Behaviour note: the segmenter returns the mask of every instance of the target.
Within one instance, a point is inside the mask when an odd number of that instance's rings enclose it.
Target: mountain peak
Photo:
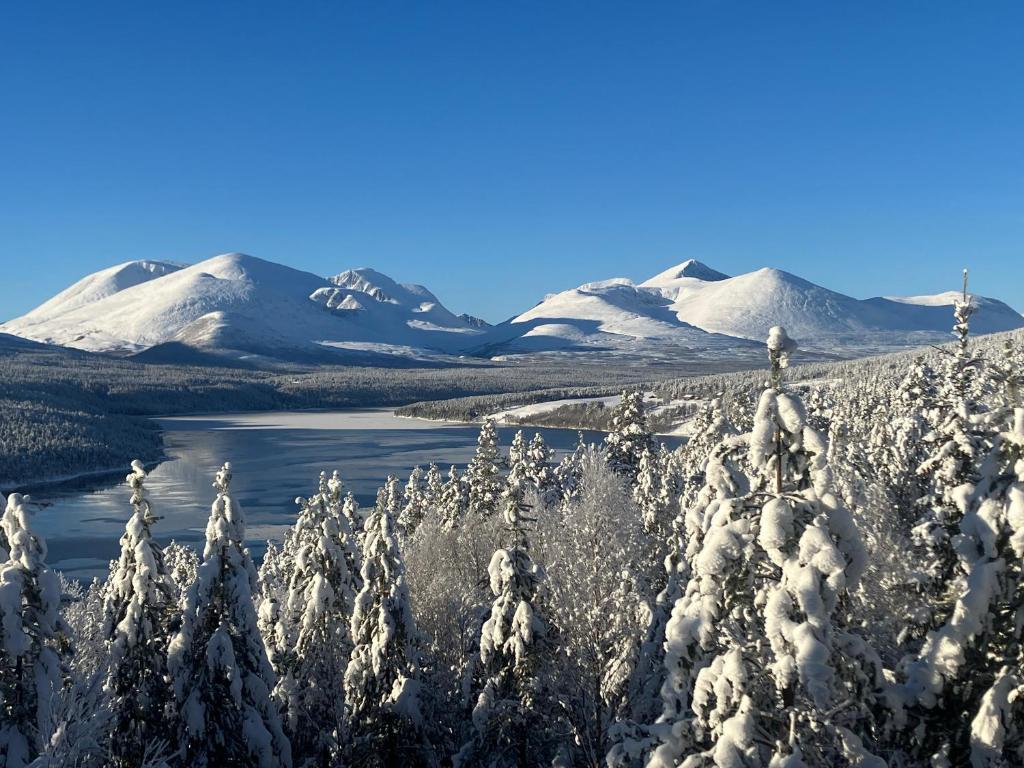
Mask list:
[[[655,286],[664,285],[683,278],[689,278],[709,282],[713,282],[728,279],[728,275],[717,271],[695,259],[690,259],[667,269],[644,282],[643,286]]]

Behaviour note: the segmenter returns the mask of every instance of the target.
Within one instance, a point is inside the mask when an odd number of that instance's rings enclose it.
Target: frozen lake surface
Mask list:
[[[391,473],[404,482],[414,466],[437,462],[446,475],[451,463],[463,468],[474,453],[479,425],[450,424],[397,417],[388,409],[325,412],[272,412],[162,418],[167,459],[152,469],[145,485],[155,514],[162,517],[153,530],[159,541],[201,542],[213,495],[211,484],[215,470],[225,461],[233,463],[233,494],[246,513],[248,538],[255,554],[261,554],[266,539],[280,539],[296,515],[295,497],[315,492],[320,470],[337,470],[362,505],[373,504],[377,490]],[[128,501],[130,494],[123,473],[105,478],[84,479],[33,491],[34,525],[47,539],[50,563],[73,577],[88,577],[106,570],[106,563],[120,551],[118,542],[131,511]],[[559,457],[574,448],[579,438],[576,430],[523,428],[529,434],[539,430]],[[498,427],[502,448],[506,450],[517,428]],[[603,440],[603,433],[584,433],[587,442]]]

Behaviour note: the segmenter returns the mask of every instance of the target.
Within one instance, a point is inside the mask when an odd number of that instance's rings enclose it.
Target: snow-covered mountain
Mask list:
[[[942,339],[951,329],[954,293],[904,298],[876,298],[860,300],[829,290],[786,272],[768,267],[732,278],[692,259],[638,284],[624,278],[593,282],[545,297],[538,305],[491,330],[486,339],[489,351],[506,353],[613,346],[642,339],[651,343],[720,346],[727,339],[762,340],[772,325],[782,325],[807,348],[823,350],[896,346]],[[1024,317],[999,300],[974,297],[978,310],[972,321],[972,330],[980,334],[1024,327]]]
[[[480,330],[449,311],[423,286],[403,285],[371,269],[349,270],[329,279],[243,254],[220,255],[188,267],[158,262],[131,262],[90,275],[26,315],[1,325],[0,331],[39,341],[97,352],[144,353],[148,359],[189,360],[197,353],[235,358],[255,356],[292,360],[372,360],[380,354],[414,355],[424,350],[448,353],[463,348]]]
[[[288,361],[385,363],[455,354],[486,356],[607,351],[672,362],[761,356],[761,342],[770,326],[783,324],[804,349],[845,354],[941,341],[949,337],[955,293],[859,300],[822,287],[787,272],[767,268],[731,277],[691,259],[637,284],[623,277],[600,281],[550,295],[528,311],[494,327],[472,316],[452,314],[426,287],[400,283],[370,268],[347,270],[332,277],[323,277],[238,253],[218,256],[191,266],[155,261],[132,261],[87,276],[26,315],[0,325],[0,333],[96,352],[135,354],[152,361],[194,362],[284,360]],[[975,296],[978,311],[972,319],[972,332],[984,333],[1024,327],[1024,317],[1000,301]]]

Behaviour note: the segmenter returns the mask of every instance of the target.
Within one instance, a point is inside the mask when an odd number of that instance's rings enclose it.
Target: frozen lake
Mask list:
[[[146,484],[154,512],[162,518],[154,528],[159,541],[201,542],[213,495],[211,484],[215,470],[226,460],[233,462],[233,494],[246,512],[249,544],[260,555],[265,539],[279,539],[296,515],[295,497],[315,492],[320,470],[337,470],[362,505],[373,504],[377,490],[391,473],[405,480],[414,466],[437,462],[446,474],[451,463],[463,467],[474,453],[479,427],[394,417],[390,409],[325,412],[274,412],[162,418],[167,459],[152,469]],[[88,577],[105,570],[107,562],[119,552],[118,541],[130,512],[128,488],[125,483],[122,475],[82,480],[41,488],[32,493],[35,526],[47,539],[50,563],[70,576]],[[539,430],[559,456],[575,447],[579,432],[572,430],[523,428],[529,434]],[[498,427],[501,445],[506,450],[517,428]],[[603,439],[603,433],[583,433],[588,442]]]

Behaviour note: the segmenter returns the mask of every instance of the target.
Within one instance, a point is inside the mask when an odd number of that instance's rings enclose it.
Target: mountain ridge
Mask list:
[[[188,266],[157,260],[126,262],[88,275],[21,317],[0,325],[0,333],[94,352],[143,355],[146,359],[260,361],[272,360],[369,364],[460,355],[482,356],[610,351],[671,356],[672,348],[707,357],[749,352],[773,325],[783,325],[806,347],[831,352],[844,347],[903,346],[943,340],[949,331],[955,293],[855,299],[780,269],[767,267],[731,277],[695,259],[686,260],[638,283],[623,277],[588,282],[546,296],[533,307],[497,325],[451,311],[424,285],[400,282],[370,267],[347,269],[330,276],[321,276],[244,254],[228,252]],[[1024,327],[1024,317],[996,298],[973,297],[978,309],[971,328],[979,334]]]

